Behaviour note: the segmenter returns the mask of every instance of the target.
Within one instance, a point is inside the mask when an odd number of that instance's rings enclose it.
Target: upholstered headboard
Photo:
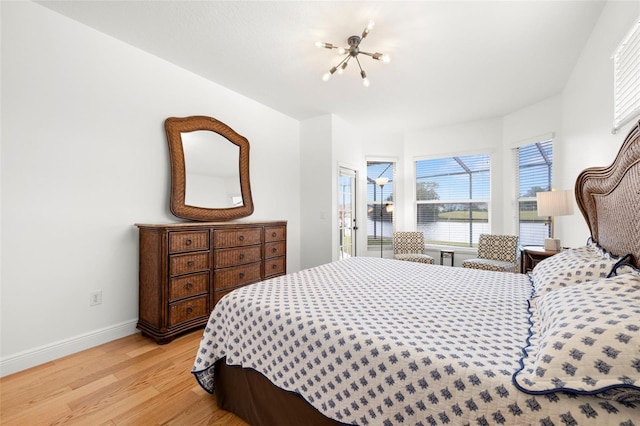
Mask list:
[[[592,238],[602,247],[615,255],[621,256],[629,253],[633,255],[633,261],[636,266],[640,266],[640,120],[630,131],[612,164],[607,167],[595,167],[586,169],[579,174],[575,187],[575,194],[578,205],[589,226]]]

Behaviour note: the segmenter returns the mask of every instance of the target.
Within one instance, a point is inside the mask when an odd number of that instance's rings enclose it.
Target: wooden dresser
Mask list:
[[[180,333],[204,326],[207,322],[211,311],[220,298],[232,290],[264,279],[286,274],[286,221],[268,222],[193,222],[158,225],[152,224],[135,224],[139,229],[139,318],[137,326],[144,334],[153,338],[159,343],[168,343]]]

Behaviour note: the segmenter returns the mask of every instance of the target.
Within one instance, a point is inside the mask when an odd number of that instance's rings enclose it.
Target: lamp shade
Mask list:
[[[573,195],[572,191],[566,190],[560,191],[537,192],[536,196],[537,200],[537,212],[538,216],[560,216],[573,214]]]
[[[379,177],[375,179],[376,184],[380,185],[378,186],[383,186],[387,184],[389,179],[386,177]]]

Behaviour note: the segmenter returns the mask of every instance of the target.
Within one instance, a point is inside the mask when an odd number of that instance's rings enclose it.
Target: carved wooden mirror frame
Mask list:
[[[246,217],[252,214],[254,210],[250,186],[249,159],[249,141],[222,122],[210,117],[202,116],[191,116],[189,117],[170,117],[165,120],[165,128],[169,147],[171,171],[170,211],[177,217],[198,221],[226,221]],[[185,157],[181,133],[203,130],[217,133],[239,147],[239,156],[238,160],[241,195],[243,201],[242,205],[236,207],[212,208],[193,206],[185,204],[186,180]]]

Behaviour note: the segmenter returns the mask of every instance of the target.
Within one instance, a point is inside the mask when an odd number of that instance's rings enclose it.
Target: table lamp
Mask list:
[[[573,215],[573,193],[569,190],[563,190],[559,191],[551,190],[553,191],[539,192],[536,194],[537,202],[537,212],[538,216],[543,216],[551,217],[551,238],[546,238],[544,245],[545,250],[552,250],[559,251],[561,248],[560,240],[555,238],[554,233],[554,216]]]

